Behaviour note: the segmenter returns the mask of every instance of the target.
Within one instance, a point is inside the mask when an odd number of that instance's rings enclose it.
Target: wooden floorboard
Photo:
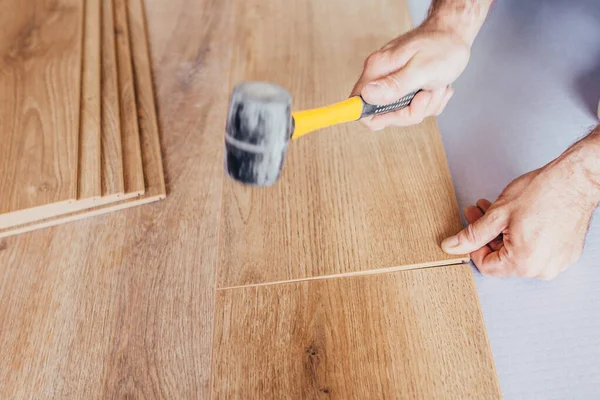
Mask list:
[[[416,126],[371,133],[357,123],[330,128],[292,143],[279,184],[269,188],[252,188],[224,180],[211,373],[213,398],[500,398],[498,382],[470,267],[459,264],[467,258],[448,256],[438,247],[441,240],[461,229],[456,201],[437,124],[433,117]],[[344,99],[360,73],[367,55],[412,26],[405,1],[312,0],[292,2],[281,0],[237,0],[236,2],[231,85],[244,80],[271,80],[291,90],[296,110]]]
[[[102,64],[101,57],[102,30],[101,26],[102,16],[101,0],[86,0],[84,4],[85,14],[84,23],[82,69],[82,81],[79,148],[78,183],[78,200],[92,198],[98,198],[102,195],[101,172],[101,107],[102,103],[101,82],[101,68]]]
[[[124,189],[122,160],[117,72],[116,64],[112,1],[104,0],[102,4],[95,1],[86,3],[85,9],[83,58],[82,62],[81,117],[79,139],[78,196],[75,201],[52,203],[11,214],[11,218],[0,219],[0,236],[22,231],[25,226],[30,229],[38,225],[45,226],[49,220],[55,220],[72,213],[122,200],[138,197],[140,191],[124,194]],[[102,6],[102,14],[99,13]]]
[[[377,269],[426,264],[450,264],[462,261],[465,257],[448,256],[440,248],[440,240],[461,230],[459,213],[441,139],[435,119],[429,118],[418,126],[388,129],[373,134],[356,122],[323,130],[291,143],[279,182],[273,187],[259,189],[245,186],[227,179],[224,186],[218,288],[344,274]],[[365,58],[372,52],[412,26],[405,1],[312,0],[302,1],[270,0],[237,1],[233,60],[231,66],[233,84],[246,80],[263,80],[278,83],[291,91],[295,110],[323,105],[345,99],[361,72]]]
[[[133,30],[126,30],[127,34],[136,35],[135,40],[131,40],[132,73],[131,78],[135,77],[132,87],[138,100],[136,119],[141,122],[135,124],[139,131],[138,143],[141,143],[141,153],[138,157],[143,161],[143,170],[141,174],[145,181],[145,189],[142,195],[137,192],[127,192],[120,196],[106,196],[95,200],[86,199],[67,205],[55,205],[53,211],[55,216],[45,219],[41,213],[35,221],[0,229],[0,238],[44,228],[141,205],[166,198],[166,191],[158,127],[148,47],[142,8],[140,3],[135,0],[128,0],[131,2],[129,15],[132,21]],[[47,207],[44,211],[48,216],[49,211]],[[135,172],[131,176],[139,174]]]
[[[113,0],[102,0],[102,117],[101,122],[102,138],[102,196],[123,195],[125,191],[124,182],[123,160],[121,134],[118,77],[118,71],[117,66]]]
[[[147,165],[155,165],[156,173],[149,176],[144,173],[144,177],[147,187],[153,187],[154,193],[149,193],[149,196],[155,195],[164,196],[166,191],[159,135],[151,67],[150,51],[147,40],[147,30],[142,0],[127,0],[127,8],[130,38],[133,47],[132,54],[136,100],[136,108],[139,124],[139,128],[142,133],[142,141],[143,155],[142,159],[145,171]]]
[[[118,62],[121,123],[122,147],[124,170],[124,178],[125,192],[130,193],[134,192],[143,193],[145,189],[142,162],[140,150],[139,125],[137,116],[135,86],[133,71],[131,48],[132,43],[130,38],[127,8],[127,0],[114,0],[114,19],[116,38],[117,62]]]
[[[163,202],[104,215],[0,240],[0,398],[62,398],[91,399],[95,398],[198,399],[208,398],[212,318],[214,302],[214,268],[216,263],[222,174],[222,125],[226,115],[228,72],[231,36],[228,29],[232,26],[231,1],[153,0],[147,2],[152,53],[164,157],[169,175],[169,195]]]
[[[0,8],[0,97],[0,128],[2,140],[0,151],[0,223],[9,221],[22,212],[52,203],[67,203],[77,198],[78,143],[80,107],[83,10],[83,2],[79,0],[61,0],[41,3],[31,0],[9,0],[1,3]]]
[[[350,399],[383,399],[387,398],[420,399],[454,398],[459,399],[500,399],[501,395],[477,297],[469,266],[457,266],[257,287],[217,291],[212,372],[212,398],[308,399],[319,398]]]
[[[371,48],[373,41],[388,41],[390,32],[369,33],[384,23],[395,26],[408,18],[395,2],[379,0],[382,6],[366,8],[357,1],[349,1],[345,12],[340,2],[297,1],[294,11],[275,9],[277,17],[302,20],[309,27],[293,26],[301,43],[311,41],[356,68],[327,69],[342,66],[342,61],[319,67],[325,53],[309,54],[301,49],[282,51],[294,32],[271,32],[285,37],[270,54],[266,47],[258,53],[250,25],[238,32],[238,18],[254,18],[258,38],[273,25],[261,13],[272,10],[273,1],[243,3],[239,0],[147,0],[151,49],[132,43],[136,101],[141,107],[140,140],[144,172],[153,167],[142,200],[164,197],[165,185],[159,178],[165,176],[170,195],[165,201],[0,240],[0,398],[206,398],[223,393],[284,394],[279,398],[300,394],[352,398],[354,394],[407,393],[460,393],[459,398],[497,398],[497,385],[469,267],[457,266],[215,291],[219,250],[241,238],[232,201],[221,196],[237,196],[244,217],[260,213],[267,223],[259,233],[274,243],[281,240],[279,226],[260,202],[250,206],[249,200],[269,201],[272,191],[238,192],[238,186],[223,187],[223,132],[230,89],[242,72],[291,85],[300,107],[338,100],[359,72],[361,59]],[[368,252],[386,245],[397,262],[403,250],[422,234],[425,250],[433,248],[433,236],[442,236],[457,226],[454,200],[443,187],[450,184],[447,170],[396,172],[394,155],[368,162],[353,145],[346,155],[344,143],[358,143],[368,150],[393,148],[399,152],[420,150],[418,161],[428,165],[444,156],[436,129],[395,130],[403,139],[396,144],[394,136],[375,136],[358,128],[338,128],[293,145],[279,196],[309,192],[323,209],[290,209],[296,217],[276,209],[278,215],[303,224],[290,226],[285,247],[318,231],[327,252],[337,248],[340,266],[371,260]],[[372,167],[378,165],[372,187],[395,184],[380,192],[384,207],[379,210],[374,194],[366,192],[359,198],[341,164],[352,173]],[[423,181],[435,195],[422,199],[426,209],[437,202],[441,210],[424,217],[433,234],[415,223],[413,189],[402,180]],[[268,276],[287,278],[291,276],[317,277],[321,274],[293,274],[302,254],[282,250],[282,265],[264,265]],[[306,244],[305,268],[319,272],[329,266],[313,239]],[[331,23],[359,11],[363,22],[347,28],[358,32],[347,44]],[[230,270],[224,282],[267,282],[258,269],[248,270],[244,260],[242,275]],[[144,26],[138,2],[127,4],[132,35],[139,38]],[[399,218],[390,204],[392,196],[404,218],[394,239],[383,240],[368,222],[382,224],[381,231],[389,234]],[[152,76],[147,56],[152,54],[159,124],[152,120],[153,93],[139,86]],[[162,171],[154,129],[160,127],[166,175]],[[332,228],[365,229],[364,236],[345,236]],[[323,22],[319,14],[333,5],[341,10]],[[375,232],[375,237],[362,243],[353,257],[353,241]],[[331,35],[330,44],[321,43],[322,32],[313,32],[317,23]],[[300,182],[303,173],[314,182],[296,190],[291,183]],[[329,162],[318,148],[323,144],[334,155]],[[372,270],[339,268],[329,271],[351,273]],[[358,221],[353,224],[336,222],[353,214]],[[342,215],[329,214],[325,200],[340,201],[328,206]],[[341,206],[351,201],[359,201],[350,211]],[[317,90],[331,79],[336,84]],[[280,66],[261,64],[267,59]],[[247,340],[241,349],[236,339]],[[416,136],[406,143],[407,132]],[[363,215],[366,203],[371,214]],[[341,365],[354,367],[340,372]]]

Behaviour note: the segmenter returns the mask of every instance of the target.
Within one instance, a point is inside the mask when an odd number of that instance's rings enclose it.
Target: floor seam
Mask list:
[[[404,271],[419,270],[429,268],[434,268],[454,266],[465,265],[469,263],[469,259],[463,259],[461,260],[448,260],[448,263],[438,264],[419,264],[415,265],[380,268],[370,270],[336,274],[318,276],[285,280],[259,283],[224,287],[216,287],[216,291],[222,291],[247,288],[288,284],[301,282],[322,280],[346,278],[353,277],[375,275]]]

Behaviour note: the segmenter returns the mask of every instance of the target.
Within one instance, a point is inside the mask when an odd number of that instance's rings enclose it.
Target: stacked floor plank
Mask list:
[[[33,230],[158,200],[166,195],[155,107],[143,6],[140,0],[62,0],[40,2],[36,0],[8,0],[2,4],[0,44],[0,237]]]

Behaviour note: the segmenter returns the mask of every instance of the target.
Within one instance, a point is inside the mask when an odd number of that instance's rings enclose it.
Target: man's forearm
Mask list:
[[[434,24],[435,28],[453,31],[470,46],[471,46],[482,25],[484,22],[490,7],[494,0],[433,0],[431,5],[426,23]]]
[[[600,124],[592,132],[574,144],[556,159],[547,165],[550,166],[557,166],[562,173],[562,179],[566,182],[565,190],[574,189],[573,195],[579,198],[586,200],[595,207],[600,203]]]
[[[584,181],[588,184],[594,200],[596,203],[600,202],[600,125],[598,125],[590,134],[576,143],[565,152],[563,156],[569,159],[574,163],[579,165],[581,175]]]

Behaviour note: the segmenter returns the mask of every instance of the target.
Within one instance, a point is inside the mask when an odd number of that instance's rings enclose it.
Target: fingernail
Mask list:
[[[444,239],[443,242],[442,240],[441,247],[444,249],[451,249],[459,245],[459,239],[457,235]]]

